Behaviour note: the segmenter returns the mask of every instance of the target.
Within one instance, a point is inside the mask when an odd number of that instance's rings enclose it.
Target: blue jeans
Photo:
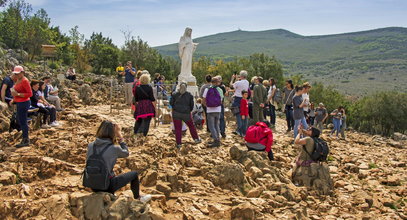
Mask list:
[[[242,123],[240,128],[239,126],[239,131],[242,136],[245,136],[246,134],[247,129],[248,125],[248,116],[246,116],[245,119],[241,119]]]
[[[341,128],[341,119],[333,118],[333,122],[334,126],[333,130],[331,132],[332,135],[336,130],[336,136],[338,136],[340,132]]]
[[[286,105],[285,108],[286,117],[287,125],[287,129],[289,130],[293,130],[294,128],[293,110],[293,109],[292,105]]]
[[[240,134],[241,134],[241,130],[240,132],[239,128],[242,127],[242,119],[240,113],[239,113],[235,115],[237,124],[236,132]],[[234,98],[233,102],[232,107],[239,107],[240,109],[240,104],[242,97],[234,97]]]
[[[23,138],[27,138],[29,137],[28,133],[29,129],[27,121],[27,118],[28,110],[31,104],[31,101],[29,100],[25,102],[20,102],[16,103],[17,107],[17,120],[19,124],[22,131],[22,136]]]
[[[301,123],[302,124],[304,129],[307,129],[308,127],[308,125],[306,121],[305,117],[302,118],[297,120],[295,120],[294,129],[294,138],[296,138],[298,133],[298,127]]]
[[[224,108],[224,106],[222,103],[221,107],[220,122],[220,132],[221,134],[225,134],[226,125],[225,124]]]

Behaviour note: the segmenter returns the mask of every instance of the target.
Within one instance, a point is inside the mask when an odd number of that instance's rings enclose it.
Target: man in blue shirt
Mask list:
[[[125,70],[125,83],[124,88],[125,96],[125,100],[128,105],[131,105],[133,96],[132,91],[134,80],[136,73],[136,68],[132,67],[132,65],[131,61],[128,61]]]
[[[0,95],[1,101],[5,102],[9,105],[10,105],[10,101],[14,100],[13,99],[10,89],[14,86],[14,82],[13,81],[12,76],[7,76],[2,80],[1,85],[1,91]]]

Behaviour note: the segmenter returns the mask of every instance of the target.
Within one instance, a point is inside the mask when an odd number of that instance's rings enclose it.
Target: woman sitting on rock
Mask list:
[[[255,151],[266,151],[268,155],[269,160],[274,160],[274,156],[271,147],[273,144],[273,134],[271,129],[269,127],[272,125],[266,120],[263,121],[265,122],[258,122],[254,125],[250,126],[247,130],[245,137],[246,145],[248,149],[248,151],[254,150]]]
[[[107,169],[109,173],[110,182],[108,188],[105,190],[98,190],[92,189],[96,192],[99,191],[103,191],[108,192],[114,194],[116,191],[125,186],[130,182],[131,186],[131,190],[135,199],[139,199],[143,202],[147,202],[151,199],[151,195],[140,196],[139,187],[139,180],[138,173],[134,171],[129,172],[116,176],[113,170],[115,163],[116,165],[117,158],[124,158],[129,156],[128,147],[124,141],[121,131],[121,127],[117,124],[111,122],[106,120],[101,123],[98,129],[96,135],[96,140],[88,145],[87,156],[87,167],[88,169],[89,158],[96,153],[101,155],[105,163]],[[120,145],[118,146],[114,144],[117,139]],[[86,181],[87,176],[85,173],[84,180],[84,186]],[[88,183],[92,183],[91,179]],[[87,172],[86,168],[84,172]],[[88,187],[92,188],[91,186]]]
[[[292,176],[292,180],[294,184],[302,186],[310,187],[314,188],[323,194],[328,194],[332,188],[332,181],[330,177],[328,165],[322,164],[315,161],[311,158],[312,153],[315,147],[315,140],[319,139],[320,130],[314,127],[310,127],[304,131],[300,125],[298,134],[295,139],[294,143],[300,146],[299,150],[300,152],[298,156],[295,161],[295,165],[293,169]],[[306,136],[302,139],[301,136]]]
[[[175,129],[176,141],[176,147],[179,148],[181,147],[182,129],[182,122],[185,122],[189,129],[192,137],[196,143],[200,143],[201,141],[198,136],[197,132],[192,119],[191,113],[194,108],[194,103],[193,96],[187,91],[187,83],[181,83],[178,91],[172,95],[170,102],[173,110],[172,113],[173,121]]]
[[[134,127],[134,134],[140,133],[142,132],[144,136],[147,136],[149,129],[151,119],[155,116],[155,106],[156,104],[154,96],[152,87],[149,85],[150,81],[150,74],[146,71],[142,71],[147,73],[141,75],[139,80],[141,85],[137,85],[135,89],[134,96],[135,109],[134,116],[136,120]]]

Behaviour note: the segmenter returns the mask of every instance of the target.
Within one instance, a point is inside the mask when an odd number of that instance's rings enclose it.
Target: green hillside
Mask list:
[[[310,81],[320,81],[332,85],[347,94],[358,95],[363,95],[380,90],[392,90],[407,91],[407,54],[407,28],[393,27],[366,31],[333,35],[315,36],[303,36],[281,29],[254,32],[244,31],[236,31],[208,36],[195,39],[194,41],[199,43],[195,56],[208,56],[214,58],[230,59],[236,56],[247,56],[251,54],[260,52],[276,56],[284,65],[286,75],[302,73]],[[156,47],[162,55],[177,56],[177,44]]]

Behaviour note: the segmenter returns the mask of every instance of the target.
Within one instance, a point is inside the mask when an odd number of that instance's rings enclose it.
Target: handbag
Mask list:
[[[240,113],[240,108],[238,107],[230,107],[230,109],[233,115],[236,115]]]

